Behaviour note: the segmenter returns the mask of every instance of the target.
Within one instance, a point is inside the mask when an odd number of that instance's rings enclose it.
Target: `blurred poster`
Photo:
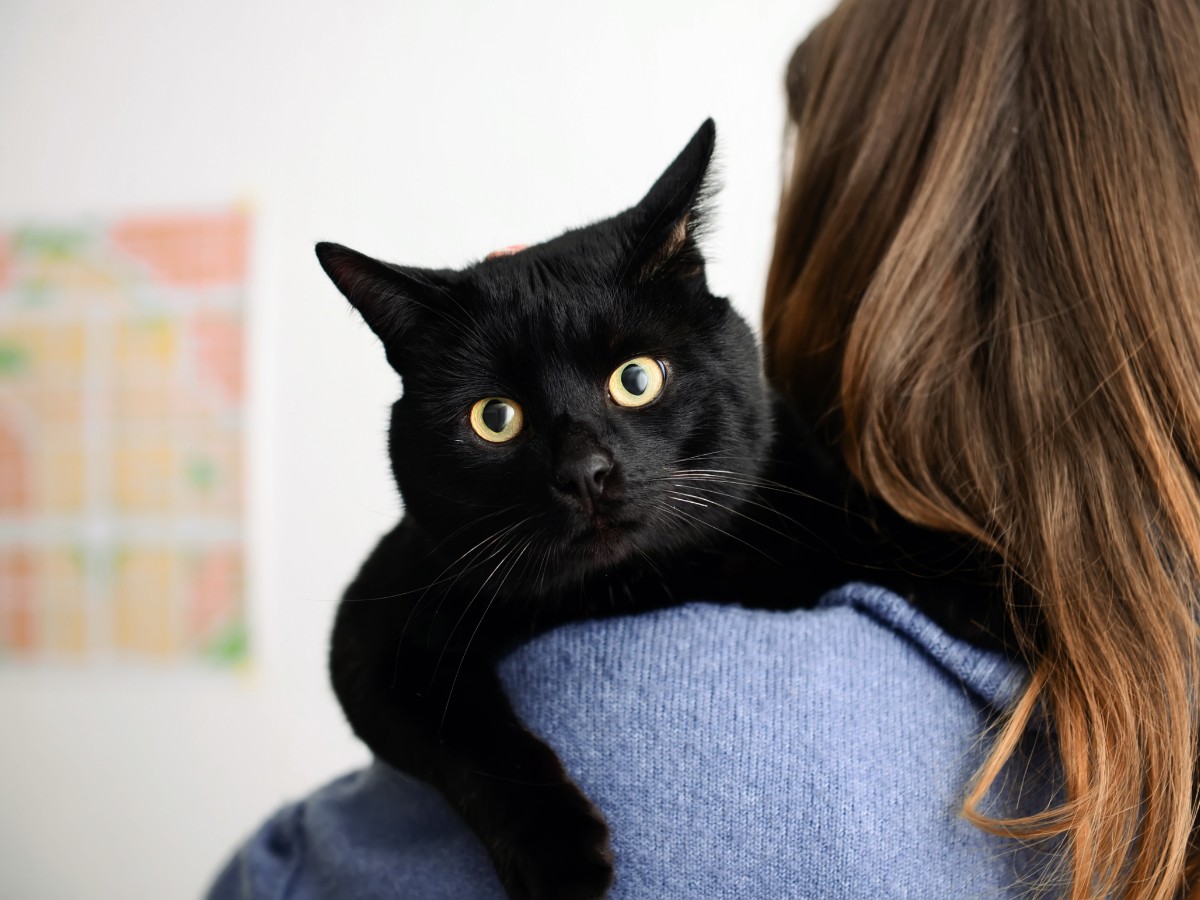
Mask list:
[[[163,661],[204,660],[225,666],[245,660],[243,493],[243,349],[249,222],[239,211],[210,214],[137,218],[59,227],[27,227],[0,234],[0,665],[28,662]]]

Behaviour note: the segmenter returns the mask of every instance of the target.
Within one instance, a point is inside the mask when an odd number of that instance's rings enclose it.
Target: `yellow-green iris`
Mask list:
[[[471,407],[470,422],[473,429],[482,439],[495,443],[502,443],[512,440],[521,431],[524,420],[522,409],[516,401],[501,397],[488,397],[478,401]]]
[[[637,357],[618,366],[609,377],[608,386],[610,395],[615,402],[624,407],[640,407],[648,404],[658,397],[664,385],[664,367],[659,361],[649,357]]]

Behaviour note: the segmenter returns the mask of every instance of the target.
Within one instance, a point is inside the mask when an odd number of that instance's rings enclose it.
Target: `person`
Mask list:
[[[1010,657],[953,638],[900,597],[868,584],[845,585],[811,609],[779,614],[693,603],[636,617],[574,624],[541,636],[505,660],[501,674],[520,716],[551,744],[610,822],[617,872],[612,897],[1009,897],[1039,891],[1077,898],[1200,896],[1196,774],[1200,669],[1196,597],[1200,553],[1200,93],[1200,7],[1191,0],[995,3],[972,0],[845,0],[798,47],[787,70],[791,149],[765,298],[764,341],[769,374],[872,495],[915,524],[968,537],[999,557],[1015,647]],[[481,846],[426,786],[375,763],[280,811],[239,850],[214,883],[209,897],[320,896],[502,897]]]
[[[967,819],[995,832],[1032,838],[1059,835],[1070,872],[1069,896],[1170,897],[1192,884],[1197,864],[1197,568],[1200,564],[1200,392],[1200,6],[1190,0],[1008,3],[862,0],[843,4],[795,53],[786,82],[797,147],[779,222],[764,312],[771,376],[824,430],[864,487],[912,522],[969,536],[998,553],[1024,610],[1011,611],[1033,677],[994,741],[964,806]],[[1012,754],[1016,738],[1039,709],[1050,715],[1065,792],[1061,802],[1028,817],[990,818],[977,803]]]

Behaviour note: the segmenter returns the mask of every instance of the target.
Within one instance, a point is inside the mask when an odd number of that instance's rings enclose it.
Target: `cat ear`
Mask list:
[[[437,274],[429,270],[405,267],[383,262],[336,243],[320,242],[315,247],[316,255],[324,271],[355,308],[378,337],[386,343],[402,338],[411,328],[421,309],[438,308],[439,295],[444,295],[448,289]]]
[[[712,119],[707,119],[638,205],[631,211],[633,248],[627,269],[640,281],[692,277],[704,273],[704,260],[696,241],[704,222],[705,202],[709,195],[706,179],[715,144],[715,125]]]

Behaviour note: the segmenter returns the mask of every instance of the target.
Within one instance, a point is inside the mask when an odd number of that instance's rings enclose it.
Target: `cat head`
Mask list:
[[[753,332],[727,302],[709,292],[697,237],[705,221],[706,182],[716,131],[709,119],[637,205],[608,219],[506,255],[491,257],[461,270],[430,270],[384,263],[336,244],[322,243],[315,248],[322,267],[383,343],[389,362],[402,378],[404,392],[393,408],[389,438],[391,465],[407,509],[448,556],[481,579],[505,560],[526,567],[537,590],[557,590],[596,570],[664,557],[720,535],[761,467],[769,437],[766,391]]]

